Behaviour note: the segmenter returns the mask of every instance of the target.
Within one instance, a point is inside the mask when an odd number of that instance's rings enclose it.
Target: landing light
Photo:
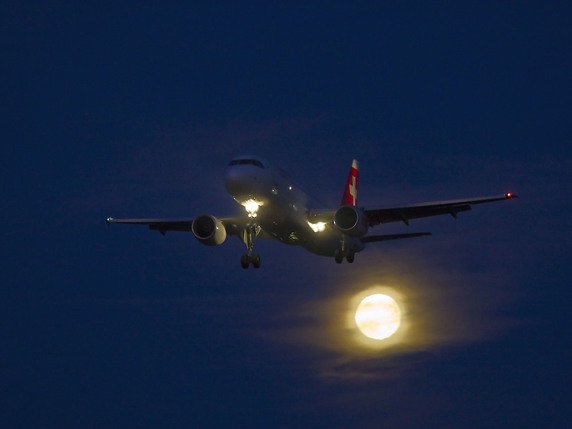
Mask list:
[[[326,223],[325,222],[321,222],[315,223],[308,222],[308,224],[313,231],[316,232],[321,232],[325,230]]]
[[[257,216],[257,212],[259,208],[262,204],[252,199],[250,199],[246,201],[242,203],[242,204],[247,212],[249,217],[255,217]]]

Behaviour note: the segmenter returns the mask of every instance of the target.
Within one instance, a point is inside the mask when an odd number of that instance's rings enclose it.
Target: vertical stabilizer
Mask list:
[[[354,159],[352,163],[346,184],[342,200],[341,205],[349,205],[353,206],[357,205],[358,174],[358,161]]]

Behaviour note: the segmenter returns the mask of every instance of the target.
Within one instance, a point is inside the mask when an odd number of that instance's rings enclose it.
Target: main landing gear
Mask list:
[[[260,227],[256,225],[249,225],[244,230],[242,239],[245,244],[247,248],[247,252],[241,256],[241,265],[243,269],[247,269],[251,263],[254,268],[260,268],[261,264],[261,260],[260,255],[254,253],[253,248],[253,241],[260,231]]]
[[[348,263],[353,263],[355,258],[355,252],[349,249],[346,242],[345,237],[340,241],[340,248],[335,251],[334,257],[336,264],[341,264],[345,257]]]
[[[344,258],[346,259],[348,263],[353,263],[355,258],[355,253],[353,252],[349,252],[346,254],[340,250],[337,250],[334,256],[335,261],[337,264],[341,264],[343,262]]]

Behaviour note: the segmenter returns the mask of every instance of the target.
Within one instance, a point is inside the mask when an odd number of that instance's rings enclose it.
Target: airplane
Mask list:
[[[357,205],[358,176],[358,161],[354,159],[349,172],[340,206],[334,209],[316,210],[308,208],[310,197],[300,188],[296,186],[284,171],[261,158],[253,156],[240,156],[230,161],[226,169],[224,180],[226,189],[235,201],[244,207],[246,215],[235,217],[217,217],[207,214],[192,218],[170,219],[123,219],[107,218],[107,224],[129,224],[146,225],[164,235],[169,231],[191,232],[202,245],[214,246],[223,244],[228,236],[236,236],[245,244],[246,252],[239,258],[242,268],[247,269],[251,264],[255,268],[261,267],[261,258],[254,250],[254,241],[258,238],[270,238],[289,245],[298,245],[315,254],[334,258],[336,264],[341,264],[345,258],[349,264],[354,262],[355,254],[364,250],[370,243],[432,235],[428,232],[375,235],[367,234],[372,227],[392,222],[403,222],[408,227],[412,219],[441,215],[450,215],[456,219],[459,213],[471,210],[473,205],[511,199],[518,196],[510,192],[496,196],[453,200],[387,208],[366,208]]]

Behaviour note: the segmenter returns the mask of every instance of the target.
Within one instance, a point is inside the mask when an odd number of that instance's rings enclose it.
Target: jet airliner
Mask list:
[[[392,222],[402,222],[408,226],[412,219],[441,215],[450,215],[456,219],[458,213],[470,210],[473,205],[516,198],[515,194],[509,192],[496,196],[453,200],[387,208],[367,208],[357,205],[358,175],[358,160],[353,160],[349,173],[340,206],[334,209],[318,210],[309,208],[310,197],[293,183],[287,174],[279,168],[258,157],[250,156],[240,156],[229,162],[225,175],[225,187],[234,200],[244,207],[245,214],[237,217],[217,217],[207,214],[192,218],[170,219],[123,219],[107,218],[108,223],[145,225],[164,234],[169,231],[191,232],[200,243],[211,246],[223,244],[228,236],[236,236],[245,244],[246,250],[240,260],[242,268],[247,269],[251,264],[255,269],[261,266],[261,257],[254,250],[254,241],[258,238],[270,238],[286,244],[299,245],[313,253],[332,258],[339,264],[345,259],[349,264],[354,262],[355,254],[363,250],[370,243],[432,235],[428,232],[375,235],[369,234],[371,227]]]

